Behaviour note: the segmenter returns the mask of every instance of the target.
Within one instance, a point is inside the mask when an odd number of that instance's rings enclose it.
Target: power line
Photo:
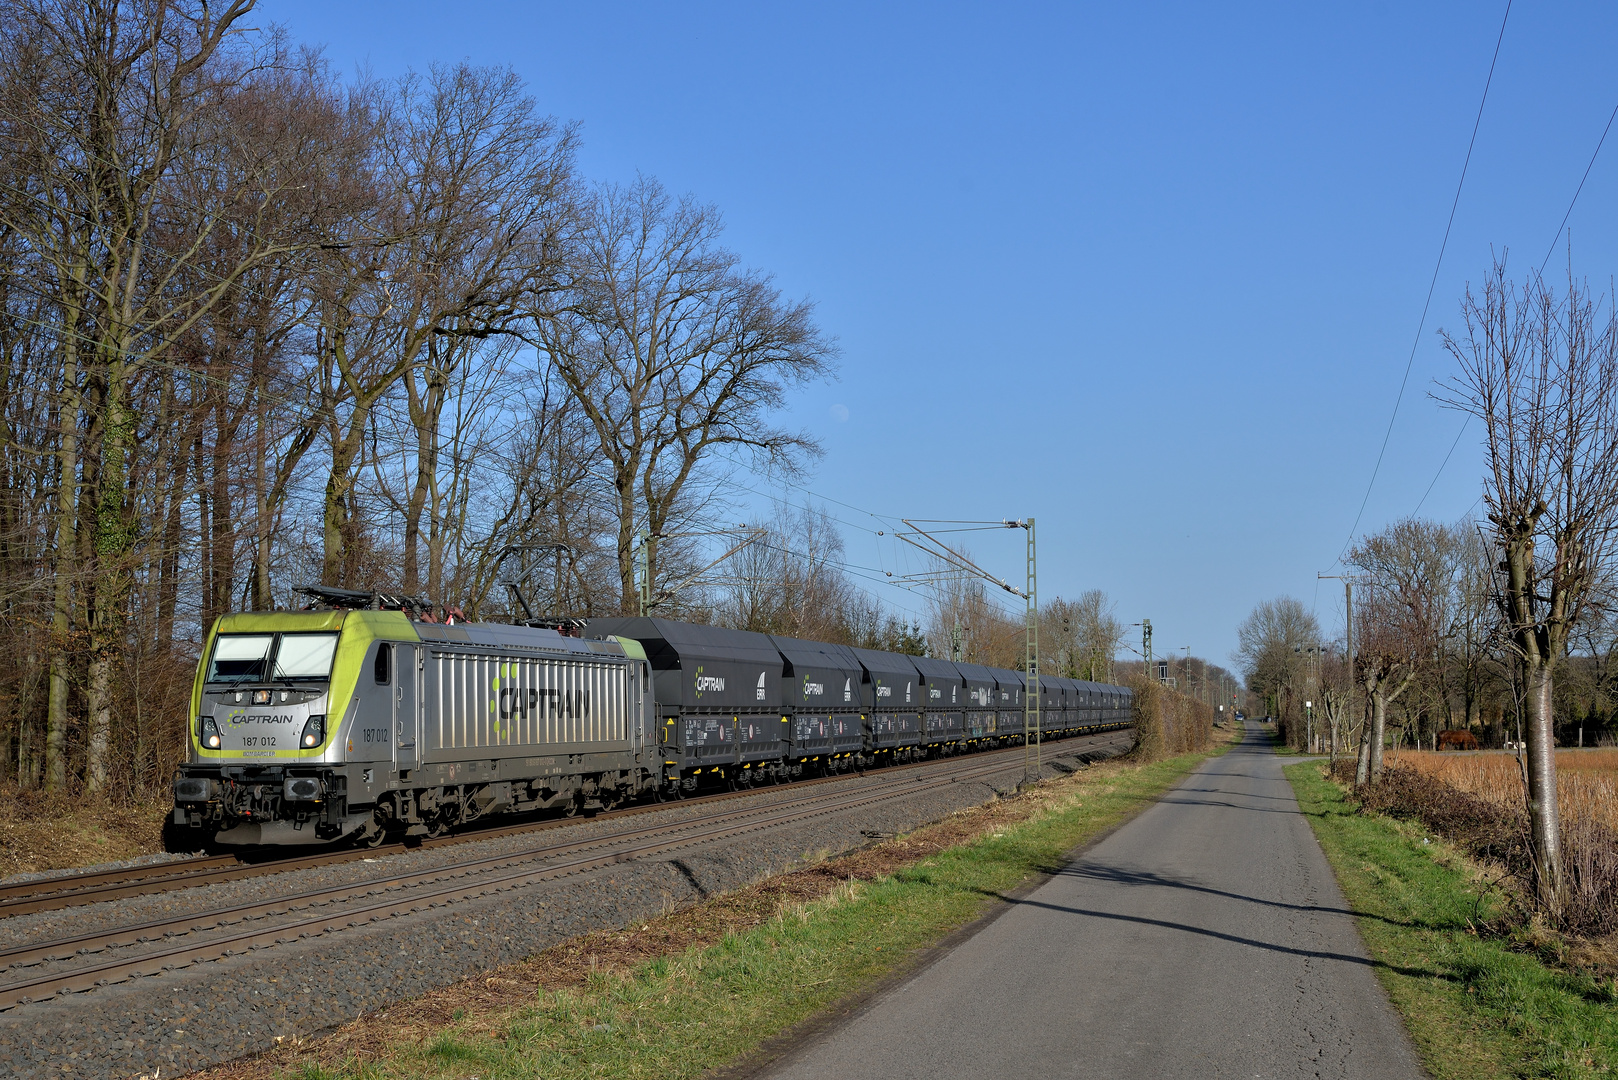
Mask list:
[[[1347,538],[1334,563],[1339,563],[1353,541],[1379,472],[1403,398],[1434,293],[1466,177],[1499,53],[1511,7],[1511,0],[1508,0],[1504,13],[1479,107],[1439,252],[1418,326],[1396,400],[1373,471],[1360,507]]]
[[[1418,514],[1440,477],[1468,427],[1471,417],[1468,415],[1444,459],[1431,482],[1421,498],[1411,516]]]
[[[1573,195],[1538,271],[1541,276],[1567,224],[1614,122],[1618,117],[1618,105],[1615,105]],[[1468,415],[1438,470],[1412,514],[1418,513],[1438,481],[1466,430],[1472,417]]]
[[[1601,136],[1564,216],[1538,271],[1542,275],[1567,223],[1614,121],[1618,116],[1618,105],[1615,105]]]

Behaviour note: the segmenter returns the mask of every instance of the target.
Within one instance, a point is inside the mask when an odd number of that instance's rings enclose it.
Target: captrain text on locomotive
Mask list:
[[[412,605],[386,611],[369,595],[310,589],[324,601],[316,610],[229,614],[219,618],[206,637],[191,697],[190,752],[174,783],[175,805],[164,835],[169,850],[324,843],[432,836],[485,815],[516,811],[588,812],[643,798],[676,797],[711,787],[766,783],[1023,742],[1026,686],[1022,672],[653,618],[600,618],[567,632],[531,625],[437,622],[412,617]],[[1041,675],[1038,702],[1042,737],[1048,740],[1132,724],[1130,689]]]

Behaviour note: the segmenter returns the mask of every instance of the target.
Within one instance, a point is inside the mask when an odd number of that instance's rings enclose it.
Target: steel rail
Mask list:
[[[925,781],[924,776],[911,779],[890,774],[879,778],[878,784],[827,795],[804,794],[790,800],[740,808],[725,815],[626,830],[545,847],[507,852],[468,862],[451,864],[354,883],[276,897],[269,900],[161,918],[142,923],[0,950],[0,969],[69,958],[73,955],[150,941],[153,934],[170,937],[217,928],[221,923],[288,911],[326,902],[491,870],[664,832],[775,813],[836,798],[862,798],[896,786],[913,791],[912,783]],[[953,771],[943,770],[941,779],[958,782],[1003,771],[996,759],[981,758],[948,763],[967,767]]]
[[[976,760],[958,770],[925,777],[886,779],[877,787],[807,796],[792,804],[740,809],[716,819],[661,824],[517,855],[513,853],[465,864],[453,876],[464,879],[477,867],[488,869],[571,853],[573,857],[535,867],[513,870],[470,883],[463,882],[344,910],[335,917],[319,915],[264,928],[11,983],[0,986],[0,1011],[41,999],[236,954],[243,950],[303,939],[405,915],[432,906],[457,902],[687,847],[871,805],[1004,771],[1002,763]],[[15,954],[68,947],[74,943],[134,934],[144,936],[163,925],[191,924],[182,934],[219,927],[222,916],[241,922],[258,914],[284,913],[292,906],[309,907],[411,888],[415,884],[443,879],[451,868],[439,868],[265,902],[19,949],[0,956],[8,960]],[[111,947],[117,942],[107,940],[100,947]],[[211,917],[212,925],[198,925]]]
[[[235,922],[263,915],[273,915],[317,904],[373,895],[379,891],[412,887],[604,846],[608,847],[645,836],[729,823],[840,798],[860,797],[917,781],[901,777],[883,777],[880,783],[851,792],[803,793],[788,801],[743,807],[722,815],[624,830],[543,847],[506,852],[480,859],[369,879],[349,885],[326,887],[250,903],[162,918],[139,924],[0,950],[0,969],[53,959],[69,959],[73,954],[138,943],[156,934],[171,936],[214,929],[225,922]]]
[[[580,822],[574,816],[476,828],[411,844],[399,843],[248,861],[237,854],[199,857],[144,866],[39,879],[0,886],[0,918],[269,875],[549,829]],[[693,805],[741,798],[769,788],[751,787],[662,803],[652,802],[602,812],[593,818],[631,816],[679,805]],[[881,775],[940,766],[940,759],[882,767]],[[835,775],[791,782],[795,788],[853,779],[853,775]],[[1106,731],[1068,737],[1072,739],[1095,738]],[[1000,750],[988,752],[983,759],[1012,752]]]

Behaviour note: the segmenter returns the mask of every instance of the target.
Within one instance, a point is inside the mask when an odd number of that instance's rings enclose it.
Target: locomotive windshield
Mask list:
[[[274,680],[328,679],[339,635],[325,632],[273,634],[222,634],[217,637],[208,665],[206,682],[234,684],[269,681],[272,671]]]

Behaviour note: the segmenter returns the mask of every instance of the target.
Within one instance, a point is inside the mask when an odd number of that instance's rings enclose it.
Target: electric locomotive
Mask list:
[[[312,587],[317,610],[224,615],[208,633],[191,695],[190,756],[174,781],[175,805],[164,834],[168,849],[326,843],[346,838],[373,846],[389,836],[430,837],[494,811],[556,808],[570,813],[611,807],[656,785],[663,771],[651,730],[649,673],[644,653],[633,639],[585,640],[534,626],[424,622],[406,599]]]

